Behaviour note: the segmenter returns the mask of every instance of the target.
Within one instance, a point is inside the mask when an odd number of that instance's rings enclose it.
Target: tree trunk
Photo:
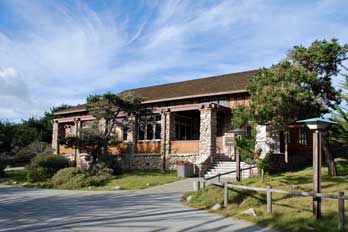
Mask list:
[[[330,153],[329,145],[325,137],[327,136],[322,136],[322,144],[323,150],[325,157],[328,168],[328,172],[329,176],[337,176],[337,171],[336,166],[334,160],[334,158],[331,152]]]

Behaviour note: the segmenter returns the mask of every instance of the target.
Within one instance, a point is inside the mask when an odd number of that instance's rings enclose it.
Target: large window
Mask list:
[[[190,117],[180,116],[176,116],[175,118],[175,122],[176,140],[192,140],[193,138],[193,134],[192,136],[193,130],[193,125],[192,118]]]
[[[141,140],[160,140],[161,128],[161,116],[158,114],[153,114],[149,115],[144,115],[139,117],[138,126],[138,139]]]

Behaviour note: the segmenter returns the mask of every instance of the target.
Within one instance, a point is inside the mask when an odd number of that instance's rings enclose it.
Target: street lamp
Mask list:
[[[335,122],[317,117],[318,118],[313,118],[297,121],[299,123],[305,124],[309,129],[313,131],[313,193],[321,193],[321,176],[322,144],[322,132],[326,129],[328,125],[332,124],[336,124]],[[313,213],[318,220],[321,216],[321,198],[313,197]]]
[[[236,146],[236,142],[235,142],[234,149],[235,154],[236,158],[236,180],[239,182],[241,180],[240,169],[240,155],[238,151],[237,150]],[[246,130],[238,128],[237,129],[233,129],[231,132],[235,135],[235,141],[236,141],[236,135],[239,138],[242,136],[240,135],[246,132]]]

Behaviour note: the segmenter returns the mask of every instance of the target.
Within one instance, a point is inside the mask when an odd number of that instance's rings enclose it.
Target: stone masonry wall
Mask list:
[[[199,155],[202,157],[214,156],[216,152],[216,146],[217,126],[216,108],[210,107],[205,107],[207,108],[200,109],[200,132],[199,151]]]
[[[55,154],[59,153],[58,132],[59,134],[59,123],[57,121],[53,121],[52,130],[52,148]]]
[[[136,170],[155,170],[162,169],[163,163],[161,154],[123,154],[121,155],[120,156],[121,168],[123,169]]]

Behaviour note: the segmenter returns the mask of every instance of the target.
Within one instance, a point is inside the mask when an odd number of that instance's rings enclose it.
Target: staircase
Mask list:
[[[236,162],[231,159],[223,154],[217,154],[214,159],[213,163],[208,169],[204,176],[206,178],[207,178],[218,175],[219,173],[221,174],[235,170],[236,170]],[[235,180],[236,178],[236,173],[232,173],[225,175],[221,176],[221,179]],[[241,171],[241,179],[244,179],[249,177],[250,175],[250,171],[248,170],[243,170],[245,171]],[[240,169],[249,168],[249,165],[243,162],[241,162],[240,167],[241,165]]]

